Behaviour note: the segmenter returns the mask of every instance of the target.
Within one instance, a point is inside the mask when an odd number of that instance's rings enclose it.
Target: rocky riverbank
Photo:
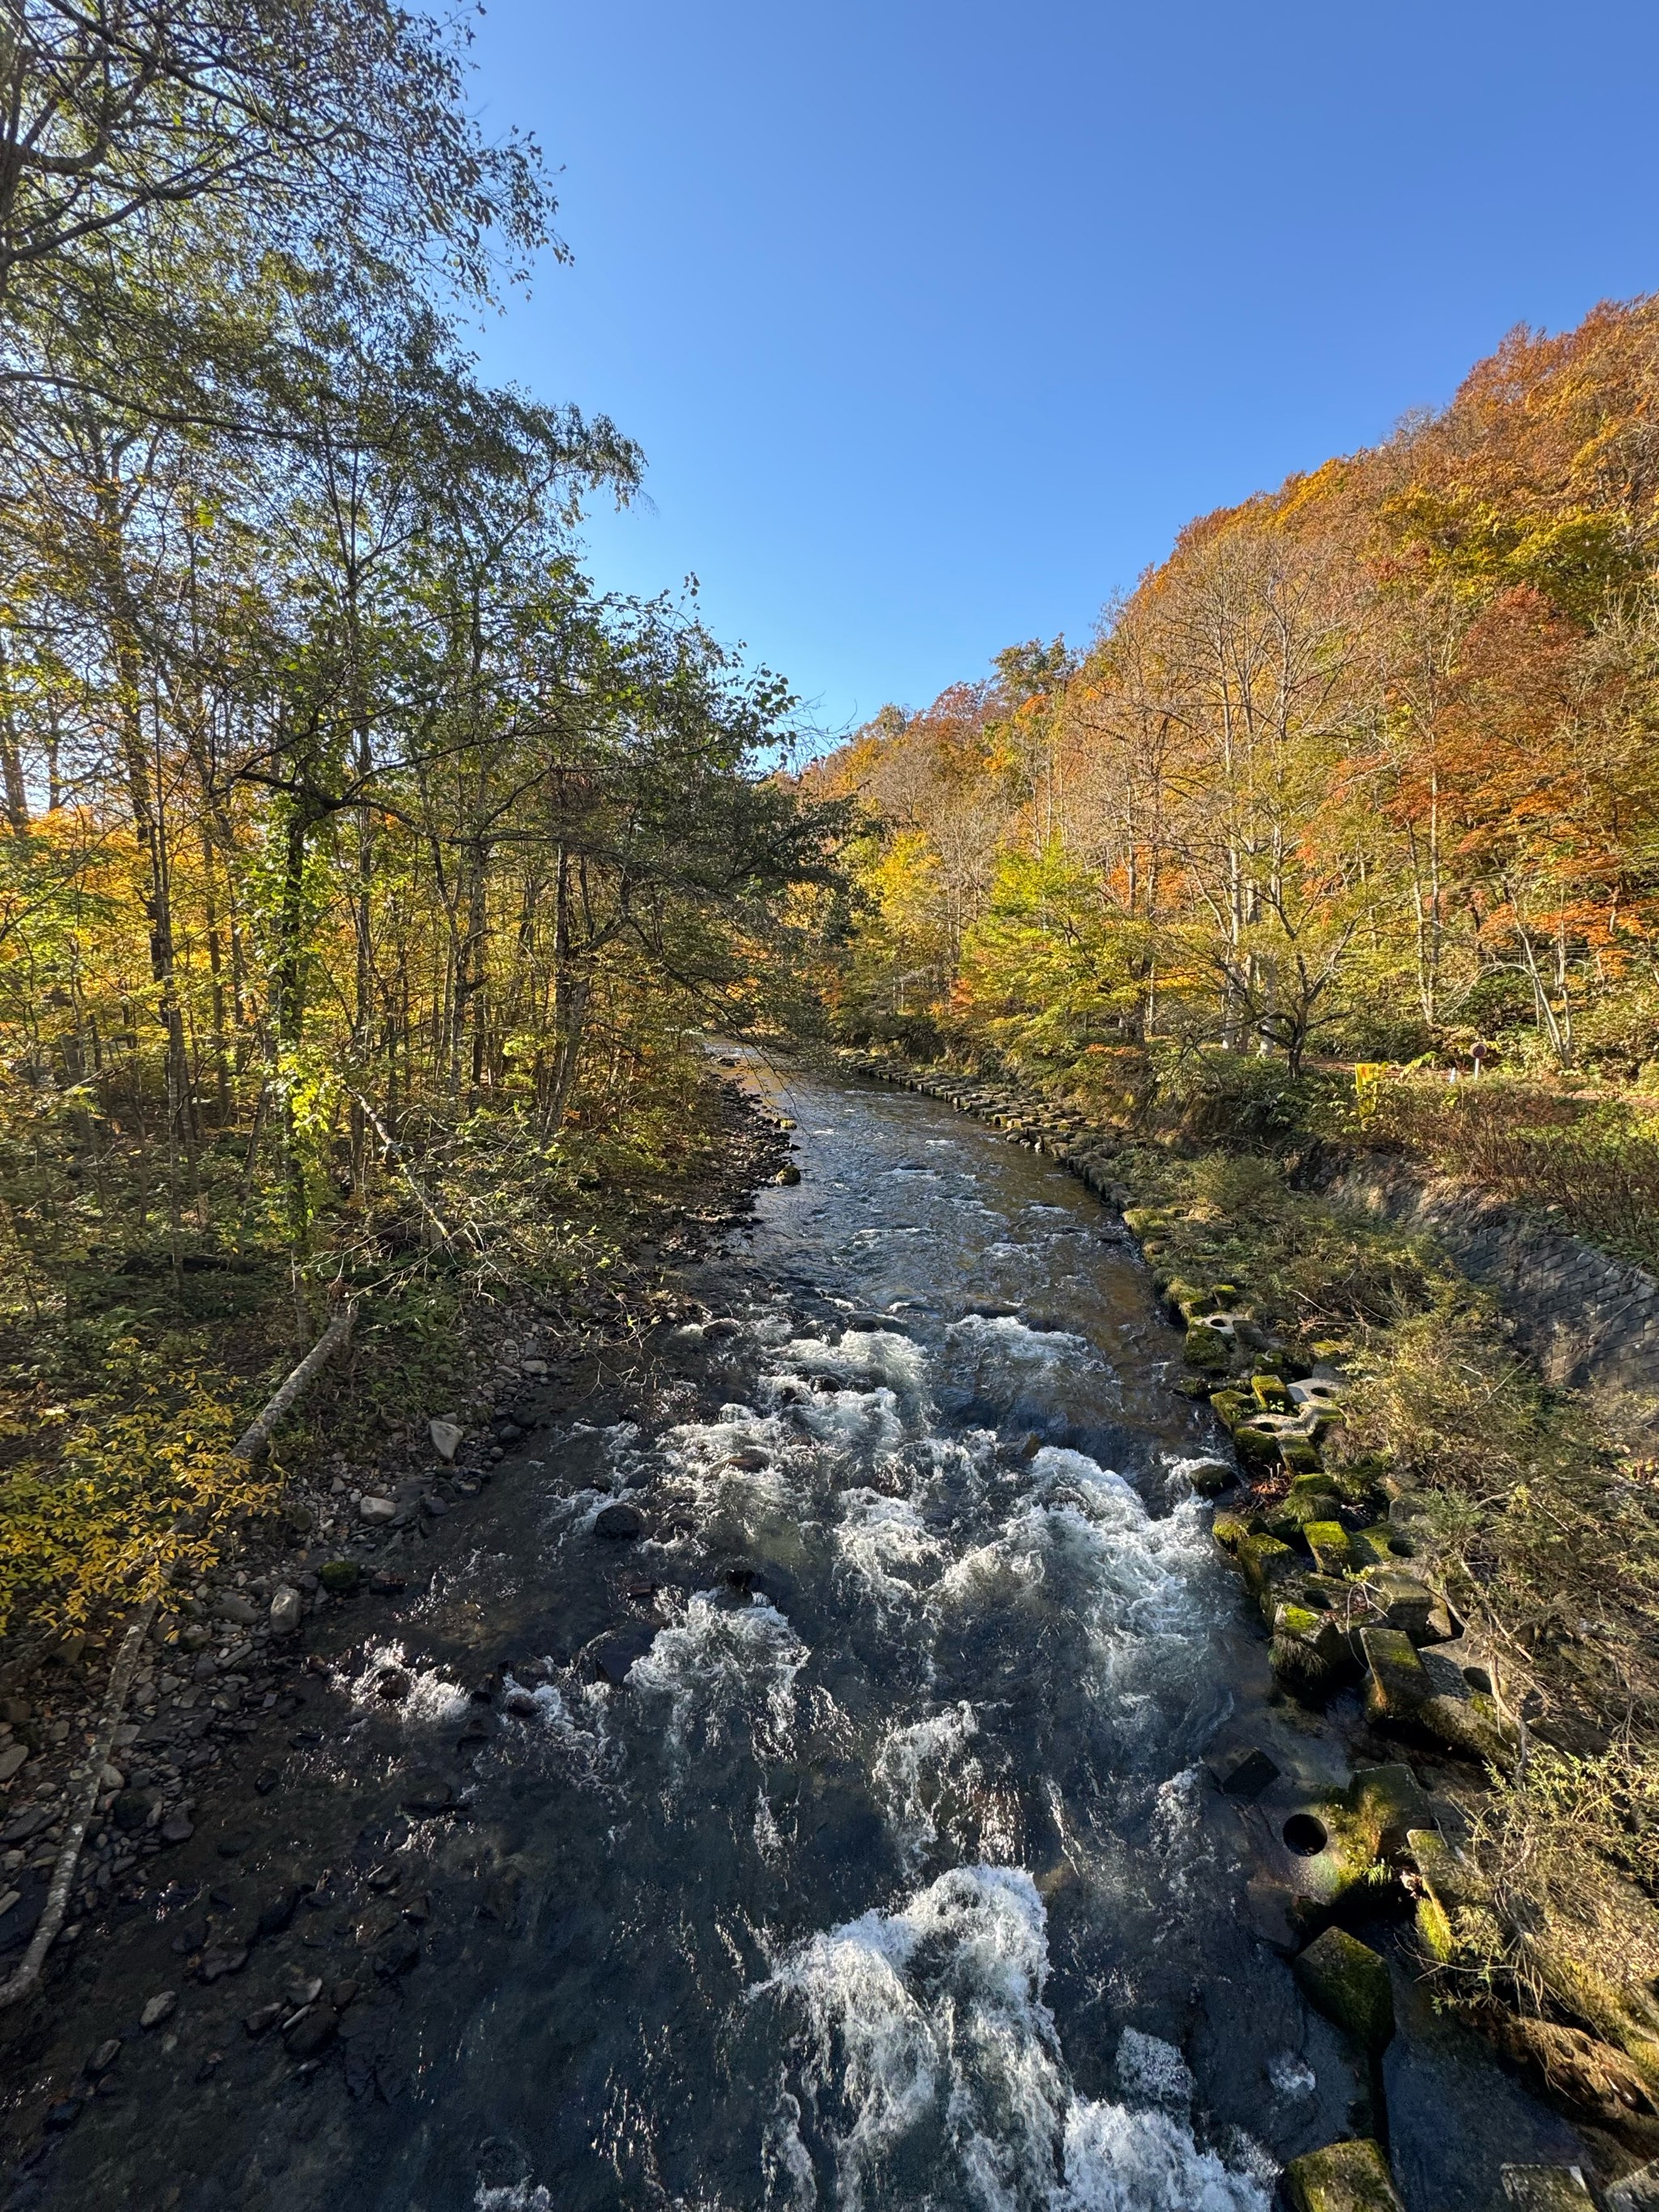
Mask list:
[[[880,1054],[845,1054],[859,1072],[941,1098],[1060,1162],[1120,1213],[1172,1316],[1184,1327],[1188,1389],[1210,1404],[1234,1451],[1194,1474],[1218,1500],[1212,1532],[1258,1604],[1280,1692],[1346,1731],[1356,1769],[1351,1787],[1297,1814],[1306,1832],[1285,1838],[1303,1871],[1251,1883],[1250,1911],[1261,1935],[1291,1955],[1309,2001],[1380,2056],[1394,2029],[1385,1960],[1340,1924],[1345,1908],[1392,1884],[1410,1901],[1419,1971],[1442,2002],[1483,2028],[1533,2083],[1607,2141],[1605,2203],[1620,2211],[1659,2202],[1659,2166],[1641,2165],[1659,2152],[1659,1916],[1641,1888],[1574,1838],[1569,1898],[1545,1875],[1563,1839],[1547,1836],[1519,1876],[1486,1810],[1491,1778],[1506,1784],[1554,1745],[1567,1759],[1607,1739],[1561,1689],[1547,1698],[1528,1656],[1468,1612],[1466,1595],[1439,1575],[1429,1528],[1442,1503],[1435,1491],[1377,1455],[1340,1449],[1354,1338],[1351,1301],[1314,1296],[1289,1315],[1280,1276],[1253,1283],[1249,1225],[1219,1206],[1184,1202],[1120,1135],[1092,1127],[1087,1115],[949,1068],[919,1068]],[[1362,2140],[1297,2162],[1285,2178],[1291,2201],[1319,2212],[1393,2203],[1383,2153]],[[1340,1231],[1354,1240],[1353,1268],[1448,1270],[1444,1256],[1389,1243],[1370,1255],[1358,1214]],[[1592,2202],[1586,2185],[1559,2170],[1516,2171],[1513,2201],[1551,2206]],[[1249,1802],[1273,1783],[1272,1762],[1249,1755],[1218,1778],[1224,1790]]]
[[[649,1224],[624,1267],[574,1310],[496,1304],[469,1316],[469,1347],[480,1380],[464,1402],[420,1409],[373,1465],[326,1451],[283,1495],[280,1515],[252,1525],[213,1575],[184,1589],[149,1628],[74,1876],[70,1905],[37,1994],[0,2018],[0,2035],[12,2050],[15,2112],[40,2104],[25,2086],[28,2053],[65,1978],[94,1983],[112,1929],[179,1887],[175,1869],[194,1843],[233,1863],[282,1778],[279,1765],[250,1754],[280,1724],[302,1746],[317,1637],[365,1612],[390,1626],[400,1607],[416,1602],[466,1534],[468,1518],[496,1484],[510,1481],[540,1430],[602,1401],[638,1365],[642,1331],[679,1313],[683,1303],[665,1277],[746,1219],[758,1184],[787,1173],[787,1139],[734,1083],[721,1084],[724,1144],[717,1167]],[[21,1958],[38,1924],[62,1848],[76,1774],[100,1711],[118,1623],[100,1639],[16,1637],[0,1673],[0,1978]],[[277,1905],[269,1902],[252,1924],[214,1925],[180,1969],[206,1985],[240,1970]],[[79,2079],[52,2081],[59,2094],[37,2115],[49,2131],[70,2125],[116,2059],[108,2049]],[[394,1668],[379,1693],[393,1700],[405,1691]]]

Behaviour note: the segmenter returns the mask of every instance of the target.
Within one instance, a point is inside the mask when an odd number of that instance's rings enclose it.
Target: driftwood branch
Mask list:
[[[102,1771],[110,1759],[115,1734],[125,1706],[141,1649],[157,1610],[154,1600],[142,1607],[125,1631],[110,1678],[104,1709],[92,1747],[71,1778],[70,1821],[56,1862],[43,1912],[21,1963],[0,1988],[0,2008],[10,2005],[28,1993],[39,1980],[46,1958],[64,1920],[82,1845],[100,1790]]]
[[[353,1328],[356,1310],[355,1304],[348,1304],[330,1324],[233,1447],[232,1457],[248,1462],[257,1459],[267,1447],[274,1428],[299,1400],[334,1353],[347,1342]]]

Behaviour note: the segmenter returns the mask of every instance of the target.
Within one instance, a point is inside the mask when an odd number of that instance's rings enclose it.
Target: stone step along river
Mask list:
[[[1274,1699],[1263,1645],[1184,1471],[1218,1443],[1208,1413],[1174,1389],[1179,1346],[1114,1219],[1058,1167],[924,1098],[849,1079],[775,1077],[752,1080],[795,1123],[801,1183],[764,1192],[755,1225],[686,1284],[718,1322],[664,1334],[649,1370],[539,1432],[464,1522],[441,1524],[431,1587],[399,1607],[367,1599],[319,1620],[327,1664],[300,1728],[274,1716],[243,1758],[281,1785],[215,1814],[244,1828],[236,1856],[215,1856],[212,1822],[168,1861],[161,1903],[127,1918],[33,2037],[33,2059],[60,2071],[114,2036],[122,2055],[61,2141],[14,2170],[9,2203],[96,2212],[611,2212],[659,2206],[776,2212],[1266,2212],[1285,2161],[1333,2139],[1385,2130],[1407,2212],[1470,2212],[1505,2204],[1504,2164],[1573,2165],[1578,2139],[1423,1999],[1385,1925],[1367,1931],[1395,1960],[1398,2032],[1376,2068],[1304,2002],[1248,1903],[1298,1801],[1347,1777],[1343,1733]],[[1215,1779],[1247,1749],[1264,1750],[1279,1778],[1247,1808]],[[193,1947],[256,1935],[245,1966],[210,1983],[185,1978]],[[642,1534],[607,1540],[593,1524],[620,1498],[638,1510]],[[143,2032],[144,1999],[170,1988],[177,2008]],[[379,1693],[389,1667],[410,1678],[400,1700]]]

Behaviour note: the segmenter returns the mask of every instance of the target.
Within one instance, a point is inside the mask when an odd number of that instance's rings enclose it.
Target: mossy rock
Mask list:
[[[1302,1534],[1322,1574],[1340,1576],[1346,1572],[1352,1564],[1346,1529],[1335,1519],[1310,1520],[1303,1525]]]
[[[1237,1545],[1235,1555],[1249,1585],[1258,1595],[1296,1572],[1298,1562],[1295,1553],[1286,1545],[1265,1534],[1251,1534]]]
[[[1227,1338],[1219,1332],[1207,1327],[1200,1322],[1189,1328],[1185,1340],[1184,1356],[1189,1364],[1210,1374],[1224,1373],[1231,1364],[1231,1348]]]
[[[1312,1441],[1291,1437],[1281,1439],[1280,1454],[1282,1462],[1293,1475],[1304,1475],[1319,1472],[1322,1468],[1321,1455]]]
[[[325,1563],[319,1570],[319,1579],[325,1589],[331,1595],[348,1595],[356,1590],[361,1580],[362,1570],[358,1563],[346,1559],[335,1559]]]
[[[1244,1540],[1258,1532],[1261,1525],[1256,1517],[1228,1511],[1218,1511],[1212,1519],[1212,1533],[1217,1543],[1231,1554]]]
[[[1274,1432],[1256,1426],[1247,1420],[1233,1430],[1233,1443],[1243,1459],[1259,1466],[1272,1466],[1279,1461],[1279,1439]]]
[[[1227,1310],[1236,1307],[1241,1296],[1240,1286],[1229,1282],[1213,1284],[1211,1287],[1211,1294],[1219,1310]]]
[[[1209,1292],[1200,1285],[1185,1279],[1177,1277],[1170,1281],[1166,1294],[1170,1304],[1188,1321],[1213,1311],[1213,1301]]]
[[[1334,1926],[1328,1929],[1294,1960],[1292,1972],[1306,1998],[1322,2013],[1372,2051],[1380,2051],[1392,2037],[1395,2024],[1392,1988],[1388,1964],[1377,1953],[1344,1929]]]
[[[1291,1401],[1284,1381],[1277,1375],[1258,1370],[1249,1377],[1250,1390],[1259,1408],[1264,1413],[1286,1413],[1291,1408]]]
[[[1132,1234],[1142,1239],[1170,1226],[1170,1217],[1165,1210],[1154,1207],[1130,1207],[1124,1210],[1121,1218]]]
[[[1332,2144],[1294,2160],[1285,2167],[1282,2182],[1285,2197],[1294,2212],[1401,2212],[1401,2201],[1393,2185],[1387,2161],[1379,2145],[1372,2139],[1358,2139]]]
[[[1327,1695],[1352,1668],[1346,1642],[1329,1613],[1282,1601],[1274,1607],[1269,1657],[1273,1674],[1280,1685],[1300,1697],[1318,1698]]]
[[[1211,1391],[1210,1406],[1231,1431],[1250,1419],[1255,1411],[1254,1402],[1245,1392],[1233,1388],[1224,1388]]]

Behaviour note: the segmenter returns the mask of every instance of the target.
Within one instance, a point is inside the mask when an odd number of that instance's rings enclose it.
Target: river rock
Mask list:
[[[370,1955],[375,1974],[381,1978],[392,1978],[410,1971],[418,1962],[421,1953],[421,1940],[417,1929],[401,1920],[386,1933],[374,1947]]]
[[[433,1816],[452,1809],[457,1802],[454,1786],[444,1777],[430,1774],[418,1774],[410,1778],[399,1802],[404,1811],[420,1816]]]
[[[0,1783],[10,1782],[27,1762],[30,1754],[27,1745],[14,1742],[0,1751]]]
[[[332,2040],[337,2032],[337,2022],[331,2008],[319,2004],[307,2008],[284,2031],[284,2045],[290,2056],[301,2059],[314,2057]]]
[[[188,1814],[180,1808],[167,1815],[161,1823],[156,1832],[161,1842],[166,1845],[175,1846],[188,1841],[194,1832],[192,1823]]]
[[[644,1519],[637,1508],[623,1502],[615,1502],[601,1509],[592,1525],[594,1535],[604,1539],[616,1540],[631,1540],[641,1536],[644,1530]]]
[[[217,1601],[216,1611],[219,1618],[243,1626],[252,1626],[259,1621],[259,1611],[250,1600],[238,1593],[232,1592],[222,1595]]]
[[[655,1631],[645,1623],[631,1625],[600,1637],[590,1649],[598,1676],[614,1686],[621,1686],[635,1662],[650,1650],[655,1639]]]
[[[282,1584],[270,1600],[269,1620],[271,1631],[277,1635],[286,1635],[298,1629],[303,1619],[304,1601],[301,1592],[290,1585]]]
[[[1332,1925],[1293,1961],[1293,1974],[1307,1998],[1320,2012],[1373,2050],[1381,2050],[1392,2037],[1395,2026],[1392,1987],[1387,1962],[1376,1952],[1342,1929]]]
[[[1284,2192],[1296,2212],[1402,2212],[1382,2151],[1374,2140],[1360,2139],[1333,2144],[1291,2161],[1283,2176]]]
[[[349,1595],[356,1589],[361,1577],[361,1569],[357,1562],[343,1559],[326,1561],[319,1570],[319,1579],[323,1588],[331,1595]]]
[[[133,1832],[143,1827],[147,1823],[154,1800],[149,1792],[135,1790],[128,1790],[121,1792],[115,1799],[111,1816],[115,1826],[125,1832]]]
[[[358,1514],[364,1523],[371,1525],[383,1525],[392,1521],[399,1510],[392,1498],[366,1493],[359,1501]]]
[[[153,1996],[145,2002],[140,2015],[140,2027],[147,2031],[151,2030],[169,2018],[177,2007],[178,1996],[174,1990],[164,1990]]]
[[[376,1693],[380,1698],[389,1702],[401,1702],[408,1697],[413,1686],[411,1675],[404,1668],[391,1666],[381,1670],[375,1681],[374,1686]]]
[[[210,1949],[204,1953],[198,1971],[198,1977],[203,1983],[210,1984],[227,1976],[241,1971],[247,1962],[248,1952],[246,1945],[231,1944]]]
[[[453,1420],[444,1417],[435,1417],[428,1421],[428,1432],[434,1449],[445,1462],[453,1462],[464,1436],[462,1427]]]
[[[119,2038],[110,2038],[99,2045],[83,2063],[82,2073],[90,2079],[97,2079],[108,2072],[119,2059],[123,2047]]]

